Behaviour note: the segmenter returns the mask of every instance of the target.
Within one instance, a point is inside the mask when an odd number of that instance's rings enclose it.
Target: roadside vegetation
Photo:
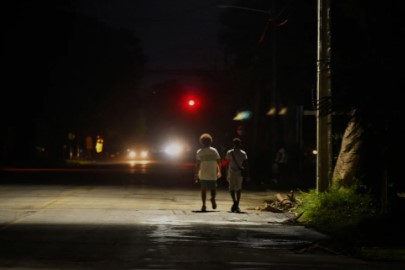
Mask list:
[[[314,189],[307,191],[300,191],[296,196],[297,206],[291,210],[298,216],[299,222],[315,229],[328,235],[335,241],[340,243],[345,246],[345,252],[357,257],[368,260],[389,261],[405,261],[405,250],[401,244],[404,239],[402,230],[403,223],[398,222],[398,212],[400,209],[395,208],[383,210],[375,197],[358,182],[349,187],[343,187],[336,181],[327,192],[318,192]]]
[[[314,188],[306,192],[301,191],[297,196],[301,203],[295,210],[297,214],[303,213],[299,220],[317,228],[317,229],[329,234],[333,234],[337,236],[344,235],[358,226],[363,220],[372,218],[377,216],[375,204],[371,195],[366,192],[362,192],[358,183],[350,187],[346,188],[341,187],[337,184],[333,184],[328,192],[322,192],[318,193]]]

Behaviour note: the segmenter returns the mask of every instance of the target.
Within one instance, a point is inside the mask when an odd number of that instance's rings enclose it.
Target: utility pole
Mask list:
[[[317,186],[317,192],[321,192],[326,191],[329,187],[331,182],[332,172],[332,118],[329,112],[325,113],[324,110],[325,106],[328,111],[331,104],[331,32],[330,25],[330,0],[318,0],[318,33],[317,72],[317,102],[318,106],[316,114],[317,124]]]

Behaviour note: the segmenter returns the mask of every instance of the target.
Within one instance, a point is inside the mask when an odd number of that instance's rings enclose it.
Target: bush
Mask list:
[[[346,235],[353,230],[363,221],[376,215],[377,212],[374,204],[373,197],[369,192],[360,191],[360,185],[357,183],[351,187],[345,188],[336,183],[332,185],[329,191],[317,193],[315,189],[312,189],[307,192],[302,191],[297,195],[302,203],[295,211],[297,213],[303,213],[299,220],[321,231],[336,236]]]

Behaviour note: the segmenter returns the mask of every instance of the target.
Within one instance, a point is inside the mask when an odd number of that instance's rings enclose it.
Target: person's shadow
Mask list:
[[[241,211],[237,212],[227,211],[228,213],[239,214],[247,214],[247,212]]]
[[[215,210],[209,210],[203,211],[199,210],[195,210],[191,212],[196,213],[208,213],[219,212],[221,211]]]
[[[199,210],[195,210],[191,212],[196,213],[212,213],[219,212],[221,211],[215,210],[209,210],[203,211]],[[237,212],[227,211],[227,213],[242,214],[246,214],[248,213],[243,211]]]

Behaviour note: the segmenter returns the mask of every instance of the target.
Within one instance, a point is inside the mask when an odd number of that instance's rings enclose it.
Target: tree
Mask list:
[[[337,1],[332,7],[333,56],[334,112],[346,113],[348,123],[342,142],[334,173],[334,181],[339,181],[344,187],[352,184],[354,179],[360,179],[378,197],[382,198],[382,203],[385,204],[387,181],[396,187],[402,184],[398,181],[399,175],[399,162],[394,158],[395,152],[402,143],[398,136],[402,131],[398,124],[401,120],[400,113],[399,93],[404,86],[401,73],[404,57],[403,51],[404,43],[404,24],[399,18],[404,9],[404,3],[394,0],[383,3],[374,1]]]

